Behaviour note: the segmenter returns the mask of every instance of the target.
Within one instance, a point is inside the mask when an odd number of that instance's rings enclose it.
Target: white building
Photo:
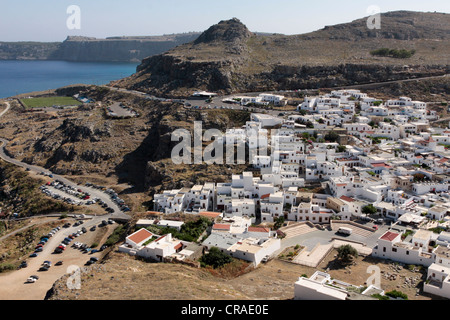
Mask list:
[[[423,291],[432,294],[450,299],[450,268],[438,264],[432,263],[428,268],[427,279],[423,285]]]

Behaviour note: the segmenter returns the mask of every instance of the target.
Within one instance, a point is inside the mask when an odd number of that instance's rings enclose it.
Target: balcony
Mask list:
[[[431,277],[429,277],[425,283],[424,286],[429,286],[441,289],[442,287],[442,282],[438,280]]]

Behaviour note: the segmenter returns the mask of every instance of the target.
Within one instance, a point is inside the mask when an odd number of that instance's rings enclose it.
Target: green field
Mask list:
[[[21,99],[21,101],[26,108],[37,108],[57,106],[77,106],[82,104],[82,103],[71,97],[44,97],[42,98],[33,98]]]

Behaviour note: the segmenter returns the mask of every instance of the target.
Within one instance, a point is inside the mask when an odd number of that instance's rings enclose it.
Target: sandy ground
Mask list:
[[[368,267],[375,264],[380,267],[383,275],[389,273],[396,273],[398,278],[394,281],[385,279],[382,275],[381,286],[385,291],[398,290],[407,294],[410,300],[431,300],[431,296],[416,293],[421,291],[422,279],[413,286],[404,286],[404,277],[422,278],[422,272],[413,272],[403,268],[398,271],[393,271],[392,263],[361,256],[355,260],[356,264],[345,267],[340,266],[335,260],[336,251],[334,249],[317,268],[308,267],[275,259],[261,265],[256,269],[239,277],[227,280],[213,276],[206,271],[178,264],[148,263],[136,259],[125,254],[113,252],[100,269],[91,269],[83,275],[82,286],[80,290],[68,290],[63,280],[57,285],[58,289],[53,299],[68,299],[93,300],[97,299],[114,300],[255,300],[288,300],[294,298],[294,284],[303,273],[309,277],[317,270],[323,271],[327,269],[331,276],[336,279],[358,286],[364,286],[370,275],[366,272]]]
[[[109,225],[103,229],[98,227],[95,232],[89,231],[90,227],[97,225],[101,222],[101,217],[94,220],[87,221],[82,225],[77,227],[63,228],[52,237],[44,247],[43,252],[39,253],[37,258],[26,258],[29,267],[6,273],[0,275],[0,300],[40,300],[44,299],[48,290],[52,287],[53,283],[67,272],[69,266],[73,265],[81,267],[93,256],[100,258],[103,253],[85,254],[78,250],[68,246],[62,254],[54,254],[53,251],[61,242],[64,238],[80,229],[84,226],[89,232],[74,239],[72,243],[77,241],[90,245],[95,241],[101,245],[106,239],[109,234],[113,231],[116,225]],[[53,266],[47,271],[37,271],[45,260],[51,261]],[[26,279],[32,275],[38,275],[40,279],[33,283],[26,283]],[[63,266],[54,266],[57,261],[63,261]],[[98,240],[101,233],[101,241]]]

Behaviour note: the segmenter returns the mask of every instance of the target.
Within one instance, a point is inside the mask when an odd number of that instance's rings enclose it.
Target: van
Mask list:
[[[352,229],[350,228],[344,227],[340,227],[338,231],[338,233],[344,234],[347,235],[351,235],[352,233]]]

